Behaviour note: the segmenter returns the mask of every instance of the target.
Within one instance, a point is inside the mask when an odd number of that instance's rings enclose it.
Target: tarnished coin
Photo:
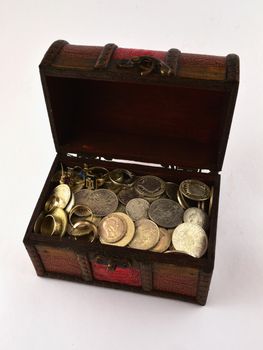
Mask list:
[[[177,198],[178,202],[183,209],[185,209],[189,208],[189,204],[186,201],[184,197],[180,192],[178,189],[177,194]]]
[[[185,223],[187,222],[198,225],[205,229],[207,228],[208,224],[208,215],[202,210],[198,208],[194,207],[190,208],[188,208],[184,213],[183,220]]]
[[[151,220],[152,220],[161,227],[170,228],[176,227],[178,225],[182,222],[184,210],[182,208],[179,204],[172,200],[163,198],[160,198],[151,204],[149,209],[148,214]]]
[[[58,198],[59,198],[59,208],[60,208],[64,209],[68,204],[71,198],[71,191],[69,186],[65,184],[61,184],[57,186],[56,186],[54,190],[53,191],[54,196]]]
[[[118,194],[118,198],[121,203],[126,206],[129,201],[134,198],[137,198],[138,196],[138,194],[133,187],[131,188],[125,188],[121,190]]]
[[[133,198],[135,199],[131,199],[126,206],[126,213],[131,217],[133,221],[137,221],[143,218],[147,218],[148,216],[149,205],[148,201],[142,198]]]
[[[115,215],[117,215],[126,222],[127,228],[127,229],[123,238],[118,241],[114,243],[106,242],[101,236],[100,238],[100,242],[103,244],[113,245],[122,247],[126,246],[130,243],[134,236],[135,232],[135,227],[134,223],[130,217],[127,214],[116,212]]]
[[[105,216],[116,211],[116,210],[118,206],[118,199],[115,193],[110,190],[106,189],[98,189],[93,191],[88,195],[88,196],[85,204],[90,208],[94,215],[99,216]]]
[[[116,211],[119,212],[127,214],[126,213],[126,206],[122,205],[124,204],[119,204]]]
[[[165,182],[160,178],[155,176],[147,175],[146,176],[142,176],[137,179],[134,185],[134,187],[136,191],[140,195],[148,197],[156,197],[161,195],[165,190]]]
[[[179,185],[176,184],[172,182],[166,182],[166,185],[165,192],[168,198],[173,200],[177,202],[178,201],[177,196],[177,192],[179,189]]]
[[[202,227],[191,223],[183,223],[176,227],[173,233],[172,238],[172,242],[175,250],[180,252],[185,253],[194,257],[199,258],[204,255],[207,249],[208,243],[207,235]]]
[[[78,205],[87,205],[87,202],[89,197],[92,192],[94,192],[93,190],[87,189],[83,189],[75,193],[75,204]]]
[[[160,234],[160,238],[158,242],[151,250],[151,251],[158,252],[162,253],[162,252],[166,251],[169,247],[171,243],[172,233],[167,230],[167,229],[159,227]]]
[[[182,195],[192,200],[199,201],[203,201],[209,199],[210,195],[210,188],[204,183],[198,180],[193,179],[189,179],[182,182],[181,183],[179,189]]]
[[[128,247],[137,249],[146,250],[153,248],[158,242],[160,237],[160,233],[159,228],[154,222],[148,219],[141,219],[135,223],[135,234],[133,239],[130,243]]]
[[[114,213],[109,215],[108,215],[102,219],[99,225],[99,234],[102,239],[107,242],[112,243],[119,241],[124,236],[127,231],[127,225],[125,221],[119,216]]]

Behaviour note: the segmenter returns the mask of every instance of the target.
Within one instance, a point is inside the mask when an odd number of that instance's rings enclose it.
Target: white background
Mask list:
[[[104,1],[55,1],[6,1],[0,0],[0,99],[1,195],[0,272],[0,349],[22,349],[120,349],[213,349],[262,349],[263,283],[262,176],[263,116],[263,1],[233,1],[229,0],[213,1],[164,1]],[[222,174],[216,264],[207,305],[203,307],[181,302],[37,277],[22,242],[24,233],[54,157],[55,152],[38,72],[38,66],[47,48],[55,39],[64,39],[75,44],[102,45],[112,41],[121,47],[129,47],[167,50],[172,47],[188,52],[226,55],[231,52],[239,54],[241,61],[241,83]]]

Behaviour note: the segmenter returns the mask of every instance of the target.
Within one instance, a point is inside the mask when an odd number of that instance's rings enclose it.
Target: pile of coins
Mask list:
[[[211,211],[213,199],[213,188],[200,181],[193,179],[184,180],[179,184],[168,182],[154,175],[137,176],[127,169],[115,169],[111,171],[100,167],[88,167],[85,163],[83,168],[79,167],[63,169],[54,176],[53,181],[61,183],[55,187],[47,201],[43,210],[35,222],[34,232],[50,236],[57,235],[71,237],[78,240],[82,237],[88,238],[92,243],[96,238],[103,244],[146,250],[161,253],[184,253],[199,258],[205,254],[208,244],[207,232],[209,225],[209,216]]]

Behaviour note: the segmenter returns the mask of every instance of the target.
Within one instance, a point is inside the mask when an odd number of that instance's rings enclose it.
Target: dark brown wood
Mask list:
[[[144,291],[148,291],[148,292],[152,290],[152,265],[148,263],[140,263],[141,278],[142,284],[142,288]]]
[[[221,170],[234,108],[238,82],[238,63],[230,65],[232,74],[228,73],[230,58],[215,56],[184,54],[175,49],[166,52],[152,52],[153,57],[166,59],[176,72],[176,76],[163,77],[156,73],[141,77],[136,70],[118,69],[118,64],[125,53],[124,49],[116,48],[110,64],[108,65],[113,45],[108,48],[68,45],[62,47],[49,66],[45,65],[40,66],[42,81],[54,139],[57,151],[61,153],[73,152],[112,157],[141,161],[174,164],[184,168],[210,169],[217,171]],[[102,58],[109,68],[97,70],[93,68]],[[145,50],[126,50],[127,58],[136,54],[145,53]],[[159,135],[165,135],[161,143],[155,142]],[[126,143],[118,136],[126,134]]]
[[[100,54],[94,66],[95,69],[106,69],[116,48],[117,48],[117,45],[110,43],[112,44],[109,44],[105,45]]]
[[[210,285],[212,274],[210,273],[206,273],[202,271],[200,271],[199,278],[199,283],[197,297],[197,302],[201,305],[205,305],[206,303]]]

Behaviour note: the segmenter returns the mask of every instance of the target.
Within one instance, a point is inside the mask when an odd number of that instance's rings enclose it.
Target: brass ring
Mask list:
[[[109,178],[111,182],[115,185],[126,187],[130,187],[134,184],[135,180],[135,175],[130,171],[126,169],[115,169],[109,173]],[[125,181],[125,177],[127,178]]]
[[[46,215],[41,224],[40,230],[42,234],[51,236],[60,232],[61,230],[61,222],[58,221],[54,215],[50,214]]]
[[[53,194],[53,196],[52,194],[46,202],[45,205],[44,209],[45,207],[45,212],[49,212],[53,210],[54,208],[59,207],[60,201],[59,197]]]
[[[80,204],[76,205],[70,210],[69,215],[69,221],[70,225],[74,227],[74,224],[71,219],[74,214],[79,217],[80,217],[85,220],[89,220],[88,219],[92,220],[93,216],[93,213],[89,207],[83,204]],[[86,211],[86,214],[84,215],[78,214],[82,212],[80,211]],[[78,220],[81,221],[81,220],[82,219]]]
[[[183,197],[183,194],[182,196],[179,190],[177,192],[177,198],[178,202],[181,206],[182,208],[186,210],[188,207],[189,209],[189,206]]]
[[[92,243],[97,236],[97,228],[95,224],[89,220],[86,219],[84,220],[79,221],[73,225],[73,230],[69,233],[74,237],[81,237],[85,235],[89,235],[89,234],[93,233],[93,236],[91,241]],[[79,226],[85,226],[83,227],[82,228],[82,233],[81,230],[79,228]]]

